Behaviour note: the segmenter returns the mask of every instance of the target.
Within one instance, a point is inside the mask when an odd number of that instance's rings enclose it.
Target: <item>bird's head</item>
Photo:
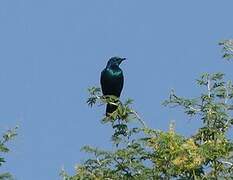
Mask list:
[[[113,66],[117,67],[116,66],[118,67],[121,63],[121,62],[125,60],[126,58],[117,57],[114,57],[110,58],[107,64],[107,67],[115,67]]]

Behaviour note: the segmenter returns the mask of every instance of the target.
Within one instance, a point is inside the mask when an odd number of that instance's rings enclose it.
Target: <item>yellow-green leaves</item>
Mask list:
[[[123,179],[137,179],[135,180],[147,179],[151,180],[156,179],[193,179],[197,180],[202,179],[233,179],[233,151],[232,132],[233,119],[232,115],[233,105],[233,87],[231,81],[225,81],[223,73],[217,73],[211,74],[205,73],[196,81],[201,88],[200,96],[192,98],[187,98],[178,96],[173,89],[168,99],[163,104],[170,107],[183,107],[184,113],[198,121],[203,125],[196,132],[189,137],[185,137],[176,132],[172,125],[168,132],[152,129],[147,127],[144,122],[131,107],[132,100],[128,100],[123,104],[117,97],[111,96],[102,96],[99,88],[89,88],[90,96],[87,102],[90,106],[96,104],[113,104],[118,107],[115,111],[102,119],[102,123],[110,123],[113,130],[112,141],[115,146],[111,151],[106,151],[86,146],[82,149],[92,155],[85,162],[77,166],[75,175],[71,177],[64,172],[63,173],[64,180],[99,179],[110,179],[114,180]]]

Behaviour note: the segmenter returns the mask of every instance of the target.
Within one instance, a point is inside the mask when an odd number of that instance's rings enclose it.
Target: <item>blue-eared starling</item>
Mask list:
[[[123,71],[121,70],[119,66],[123,60],[124,60],[127,58],[113,57],[111,58],[110,58],[105,69],[101,72],[101,76],[100,81],[103,94],[104,95],[113,95],[119,98],[123,87],[124,81]],[[107,104],[106,111],[106,116],[110,115],[109,114],[109,113],[113,113],[117,108],[117,106],[112,104]]]

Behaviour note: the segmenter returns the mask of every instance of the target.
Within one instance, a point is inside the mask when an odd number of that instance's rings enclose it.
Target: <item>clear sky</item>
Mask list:
[[[178,95],[192,97],[202,92],[195,84],[195,80],[202,72],[209,72],[224,71],[228,78],[233,78],[232,63],[224,62],[221,58],[221,51],[217,44],[221,40],[231,38],[233,30],[232,13],[233,1],[227,0],[218,1],[210,0],[201,0],[191,1],[183,0],[171,1],[165,0],[161,1],[153,0],[142,1],[136,0],[95,0],[0,0],[0,106],[1,132],[16,125],[20,125],[19,134],[10,145],[12,152],[6,156],[7,163],[3,166],[1,171],[10,171],[19,180],[54,180],[59,179],[59,172],[63,166],[70,173],[74,173],[75,164],[84,160],[85,155],[79,149],[85,144],[111,149],[110,137],[112,132],[109,126],[99,123],[105,111],[104,106],[89,108],[85,102],[88,96],[87,88],[91,86],[99,86],[99,76],[107,61],[112,56],[122,56],[128,58],[121,66],[124,71],[125,79],[125,84],[122,95],[122,100],[129,98],[134,99],[134,107],[150,126],[157,129],[167,130],[170,119],[176,121],[176,129],[180,134],[188,135],[195,131],[199,124],[197,119],[191,120],[184,115],[180,109],[173,109],[165,108],[161,104],[168,96],[170,89],[174,88]]]

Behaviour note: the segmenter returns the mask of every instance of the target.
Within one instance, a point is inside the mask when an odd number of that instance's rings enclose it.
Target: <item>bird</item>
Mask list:
[[[124,82],[124,77],[123,72],[119,66],[126,58],[116,57],[111,57],[108,61],[106,66],[101,73],[100,81],[101,85],[102,92],[104,96],[107,95],[113,95],[117,97],[118,99],[120,96],[123,88]],[[106,116],[110,116],[108,115],[112,113],[117,109],[117,106],[112,104],[110,104],[108,103],[106,107]]]

